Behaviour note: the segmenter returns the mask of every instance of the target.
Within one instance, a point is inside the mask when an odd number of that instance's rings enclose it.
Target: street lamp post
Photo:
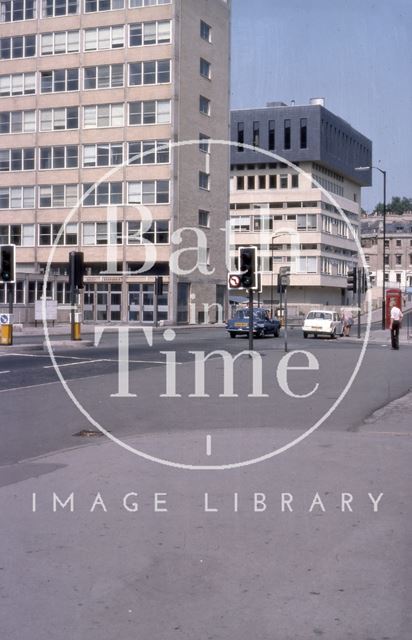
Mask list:
[[[385,300],[386,288],[386,171],[377,166],[371,166],[360,167],[356,167],[355,170],[360,171],[375,169],[381,172],[383,176],[383,252],[382,256],[383,260],[382,271],[382,329],[386,328]]]

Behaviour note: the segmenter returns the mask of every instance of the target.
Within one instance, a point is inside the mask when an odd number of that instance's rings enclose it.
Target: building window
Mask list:
[[[400,239],[396,239],[396,247],[401,247],[402,245],[402,241]]]
[[[396,273],[396,281],[399,285],[401,282],[402,278],[402,274],[400,273]]]
[[[201,95],[199,98],[199,109],[202,114],[210,116],[211,110],[211,104],[210,100],[205,97]]]
[[[85,222],[82,226],[83,246],[103,245],[119,245],[123,244],[123,222]]]
[[[41,55],[53,55],[79,52],[80,48],[80,31],[64,31],[62,32],[47,33],[41,35]]]
[[[254,190],[255,188],[255,177],[254,175],[251,175],[247,176],[247,189],[250,190]]]
[[[36,35],[28,35],[26,36],[17,36],[0,38],[0,59],[14,59],[19,58],[32,57],[36,55]]]
[[[402,266],[402,255],[396,255],[395,264],[400,266],[401,264]]]
[[[84,128],[120,127],[124,125],[124,107],[123,103],[116,103],[114,104],[92,105],[83,107],[83,118]]]
[[[259,147],[260,145],[259,123],[258,121],[254,121],[256,122],[253,122],[253,146],[255,147]]]
[[[37,0],[0,0],[0,22],[11,22],[24,20],[28,20],[36,18],[36,8]]]
[[[68,146],[40,147],[40,164],[39,169],[51,169],[72,168],[76,168],[79,166],[78,157],[78,145]]]
[[[299,174],[292,174],[291,177],[291,188],[298,188],[299,186]]]
[[[283,189],[287,189],[288,187],[288,178],[287,174],[284,174],[280,175],[280,188]]]
[[[80,0],[42,0],[42,17],[54,17],[68,15],[79,14],[79,6]]]
[[[0,188],[0,209],[33,209],[35,206],[35,186],[25,187],[18,186],[16,187],[12,187],[4,187]]]
[[[77,91],[79,88],[79,68],[72,68],[70,69],[61,69],[46,71],[42,71],[40,75],[41,79],[41,93],[64,92]]]
[[[300,148],[302,149],[306,149],[307,147],[307,118],[301,118],[300,121]]]
[[[21,73],[17,74],[0,76],[0,97],[35,94],[36,88],[36,77],[35,73]]]
[[[154,100],[152,101],[142,101],[129,103],[129,125],[163,124],[171,123],[171,100]]]
[[[13,149],[0,149],[0,172],[5,171],[7,172],[14,171],[34,170],[35,166],[35,148],[15,148]]]
[[[239,146],[237,147],[237,151],[239,152],[243,152],[244,150],[243,143],[244,145],[244,124],[243,122],[239,122],[237,126],[237,141]]]
[[[308,231],[312,231],[317,230],[317,214],[299,214],[296,216],[297,224],[297,230]]]
[[[171,4],[172,0],[129,0],[129,7],[132,8],[136,8],[140,7],[158,5]]]
[[[205,190],[210,190],[210,176],[209,174],[205,172],[199,171],[199,188]]]
[[[0,112],[0,134],[18,133],[27,132],[34,132],[36,128],[35,110],[30,111],[14,111]]]
[[[132,63],[129,63],[129,86],[149,85],[170,83],[171,79],[171,60],[157,60],[155,61],[148,61]]]
[[[98,184],[88,183],[82,184],[83,200],[83,206],[95,206],[122,204],[123,198],[123,186],[122,182],[105,182]]]
[[[84,33],[84,51],[105,50],[124,47],[124,25],[120,26],[106,27],[100,27],[92,29],[86,29]]]
[[[78,199],[78,184],[71,184],[67,185],[64,184],[60,185],[41,185],[39,188],[39,208],[49,208],[53,207],[60,208],[66,207],[67,208],[76,206]]]
[[[78,107],[66,107],[68,108],[42,109],[40,112],[40,131],[59,130],[79,129],[79,122]]]
[[[147,141],[128,142],[128,161],[129,165],[144,164],[168,164],[170,161],[170,141],[166,140],[151,140]]]
[[[131,24],[129,28],[129,47],[163,44],[167,44],[171,42],[171,21],[167,20],[168,21],[146,22]]]
[[[103,65],[84,68],[84,90],[123,87],[124,83],[124,73],[123,64],[115,64],[111,65]]]
[[[39,246],[50,246],[55,244],[60,245],[78,245],[78,230],[77,223],[70,223],[63,226],[57,223],[55,224],[40,224],[38,227],[38,242]],[[60,234],[58,239],[59,232]]]
[[[210,226],[210,212],[205,210],[200,209],[198,212],[198,222],[199,226],[209,228]]]
[[[83,146],[83,167],[90,167],[113,166],[118,165],[123,163],[123,143],[108,143],[106,144],[89,144]]]
[[[151,222],[149,227],[146,227],[148,223],[137,221],[129,221],[127,224],[127,243],[130,244],[139,244],[138,245],[147,243],[156,244],[169,244],[169,220],[157,220]]]
[[[285,119],[284,122],[284,149],[290,149],[291,147],[291,123],[290,119]]]
[[[275,149],[275,122],[274,120],[270,120],[268,124],[268,150],[270,151],[274,151]]]
[[[200,58],[200,75],[205,78],[207,79],[211,79],[211,63],[206,60],[202,58]]]
[[[147,181],[129,182],[127,183],[128,189],[128,204],[169,204],[169,198],[170,184],[168,180],[158,180],[156,181]]]
[[[12,224],[10,225],[0,225],[0,244],[14,244],[17,246],[35,246],[35,224]]]
[[[272,174],[270,175],[269,176],[269,189],[276,189],[277,187],[277,176],[273,174]]]
[[[210,137],[200,132],[199,137],[199,150],[204,153],[210,153],[210,142],[209,144]]]
[[[236,179],[236,189],[239,190],[244,190],[244,176],[237,176]]]
[[[85,13],[92,12],[99,12],[112,10],[123,9],[124,7],[124,0],[85,0]]]
[[[211,27],[207,23],[202,20],[200,22],[200,37],[204,40],[208,42],[211,42]]]
[[[261,189],[266,189],[266,176],[264,175],[259,175],[258,178],[258,188]]]

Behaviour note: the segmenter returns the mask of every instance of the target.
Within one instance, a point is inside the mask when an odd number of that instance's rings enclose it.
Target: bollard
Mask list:
[[[12,345],[13,343],[13,325],[11,324],[2,324],[1,326],[0,343],[2,345]]]

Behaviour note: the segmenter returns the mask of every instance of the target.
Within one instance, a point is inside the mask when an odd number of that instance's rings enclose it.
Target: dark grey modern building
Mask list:
[[[262,274],[262,295],[265,303],[277,303],[273,287],[280,266],[290,266],[291,272],[290,301],[304,310],[304,306],[318,304],[343,305],[347,303],[346,286],[347,271],[357,262],[358,249],[354,237],[359,235],[361,188],[371,184],[371,171],[357,171],[356,167],[372,165],[372,142],[345,121],[325,108],[323,99],[312,99],[308,105],[287,105],[281,102],[269,103],[265,108],[234,110],[231,114],[231,139],[235,144],[231,150],[231,221],[235,246],[252,245],[259,247],[259,268]]]

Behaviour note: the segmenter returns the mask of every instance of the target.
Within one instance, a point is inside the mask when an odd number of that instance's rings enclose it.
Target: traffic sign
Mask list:
[[[12,316],[11,314],[3,313],[1,314],[0,315],[0,325],[7,325],[12,324]]]
[[[242,288],[241,285],[241,275],[236,273],[229,273],[228,276],[228,288],[231,289],[237,289]]]

